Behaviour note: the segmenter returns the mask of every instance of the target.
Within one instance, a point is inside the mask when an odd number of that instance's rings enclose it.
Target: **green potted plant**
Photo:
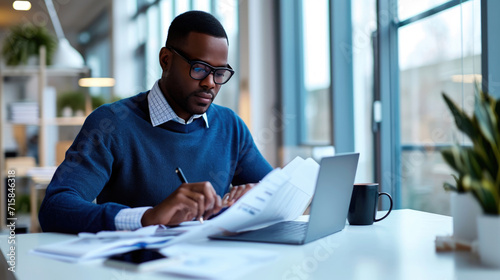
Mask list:
[[[44,27],[31,24],[23,24],[12,27],[9,33],[3,42],[2,54],[7,65],[27,65],[29,57],[38,57],[39,53],[39,49],[42,45],[46,47],[46,61],[47,65],[51,64],[53,55],[57,47],[57,42],[54,36]]]
[[[441,153],[446,163],[447,162],[459,175],[452,174],[454,180],[454,184],[446,182],[443,184],[444,189],[451,192],[450,202],[451,206],[451,214],[453,218],[453,237],[458,240],[471,242],[477,239],[477,218],[482,212],[481,206],[468,185],[464,185],[464,179],[469,172],[465,166],[468,162],[467,156],[471,147],[466,147],[456,144],[448,149],[443,149]],[[472,130],[473,122],[447,95],[443,93],[443,97],[452,114],[459,129],[465,132],[469,137],[474,138],[473,134],[477,133]]]
[[[452,101],[444,92],[443,97],[453,116],[458,129],[464,133],[472,142],[472,146],[456,145],[442,151],[443,158],[458,174],[455,178],[455,186],[445,182],[445,188],[465,192],[470,192],[479,203],[483,213],[477,217],[477,225],[479,252],[482,261],[487,264],[500,267],[500,146],[500,100],[496,100],[486,92],[481,91],[476,84],[475,102],[473,115],[469,116]],[[470,210],[462,206],[465,211]]]

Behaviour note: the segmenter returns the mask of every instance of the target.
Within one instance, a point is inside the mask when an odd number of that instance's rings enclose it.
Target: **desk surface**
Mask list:
[[[455,252],[437,253],[433,245],[436,235],[449,235],[452,231],[452,221],[451,217],[410,210],[395,210],[386,219],[371,226],[348,226],[342,231],[303,246],[266,244],[228,241],[206,241],[208,246],[260,248],[281,252],[280,258],[247,275],[244,279],[359,279],[500,279],[500,271],[482,266],[477,256],[466,252]],[[28,251],[41,245],[66,240],[75,236],[70,235],[50,233],[16,235],[16,278],[21,280],[36,279],[135,279],[176,279],[169,275],[150,273],[137,273],[106,267],[97,262],[78,264],[61,262],[31,254]],[[8,250],[7,236],[0,236],[0,249],[5,257]],[[0,269],[5,270],[5,266],[0,264]]]

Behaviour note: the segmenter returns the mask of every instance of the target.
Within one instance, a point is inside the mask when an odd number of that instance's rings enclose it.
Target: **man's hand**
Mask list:
[[[166,225],[176,225],[182,222],[202,218],[206,219],[211,216],[211,215],[220,211],[222,206],[221,199],[216,193],[212,185],[208,182],[202,182],[198,183],[184,183],[173,193],[152,209],[147,210],[144,214],[141,220],[142,225],[145,226],[161,224]]]
[[[235,202],[247,192],[253,188],[256,184],[252,183],[253,184],[248,184],[236,186],[232,187],[229,193],[228,193],[223,197],[222,202],[223,207],[228,207],[235,203]]]

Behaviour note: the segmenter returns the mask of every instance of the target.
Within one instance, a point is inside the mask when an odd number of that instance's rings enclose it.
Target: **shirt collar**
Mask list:
[[[165,98],[159,86],[159,80],[153,86],[148,95],[148,103],[151,121],[153,126],[157,126],[172,120],[182,124],[188,124],[192,123],[196,119],[202,117],[205,122],[207,128],[209,128],[208,119],[206,113],[193,115],[187,122],[183,119],[178,116],[173,110]]]

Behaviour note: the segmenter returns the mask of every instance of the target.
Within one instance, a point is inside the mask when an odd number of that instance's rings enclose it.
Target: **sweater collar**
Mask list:
[[[200,115],[196,114],[194,115],[186,122],[175,113],[164,96],[159,86],[159,80],[153,86],[148,95],[148,103],[150,115],[151,122],[153,126],[158,126],[169,121],[174,121],[181,124],[188,124],[192,123],[196,119],[203,118],[206,128],[209,128],[208,118],[206,113]]]

